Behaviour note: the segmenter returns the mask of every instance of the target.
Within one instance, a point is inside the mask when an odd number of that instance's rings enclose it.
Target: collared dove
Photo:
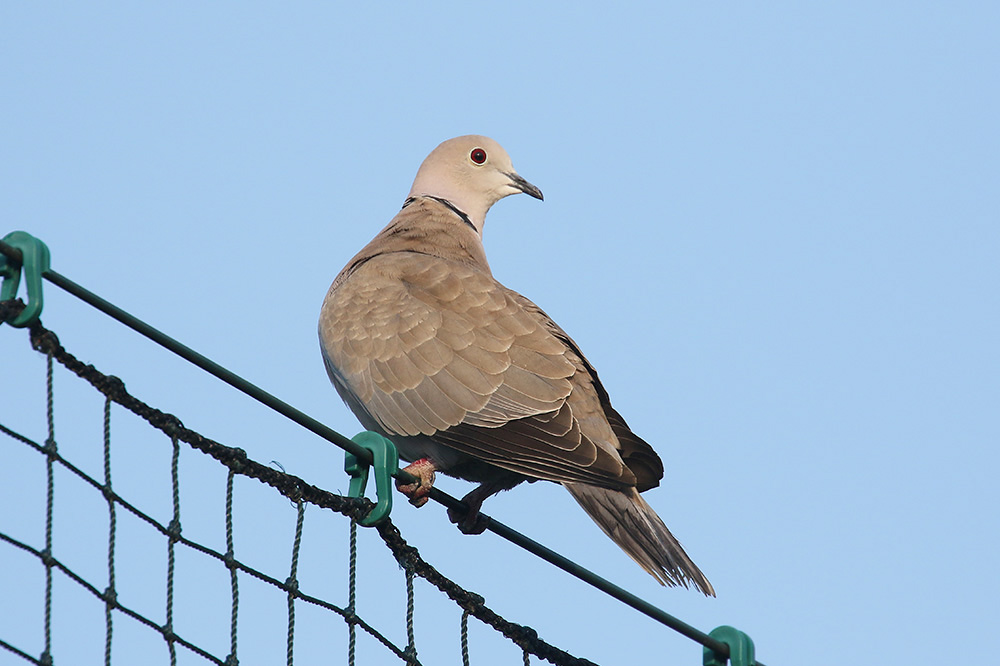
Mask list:
[[[365,427],[391,439],[419,482],[399,487],[417,507],[426,502],[436,471],[482,484],[463,498],[471,510],[464,516],[449,514],[464,532],[483,531],[478,509],[487,497],[525,481],[548,480],[562,484],[609,537],[662,584],[692,586],[714,597],[712,586],[639,492],[658,486],[664,465],[649,444],[633,433],[611,403],[595,371],[574,341],[534,303],[494,279],[485,255],[481,236],[488,209],[501,198],[521,192],[542,200],[542,192],[517,174],[505,149],[485,136],[463,136],[443,142],[423,162],[400,212],[336,277],[322,306],[318,330],[325,364],[336,390]]]

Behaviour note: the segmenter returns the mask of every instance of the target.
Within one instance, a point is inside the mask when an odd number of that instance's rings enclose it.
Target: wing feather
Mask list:
[[[489,274],[473,266],[413,252],[373,256],[330,289],[319,326],[325,354],[361,407],[388,435],[424,436],[502,468],[536,478],[620,487],[636,483],[620,456],[618,440],[604,413],[587,364],[575,347],[559,337],[561,330],[534,304],[496,282]]]

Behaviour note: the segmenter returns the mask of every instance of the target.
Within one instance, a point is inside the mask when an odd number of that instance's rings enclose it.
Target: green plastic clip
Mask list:
[[[727,645],[730,651],[729,662],[732,666],[752,666],[756,665],[754,644],[748,635],[730,626],[723,625],[711,631],[709,635],[713,638]],[[727,659],[706,646],[703,650],[703,666],[726,666]]]
[[[362,525],[368,527],[377,525],[385,520],[390,515],[392,504],[392,477],[398,470],[398,453],[393,443],[385,437],[370,431],[364,431],[353,437],[352,441],[372,452],[377,499],[376,505],[369,514],[358,522]],[[353,453],[345,452],[345,471],[351,475],[348,496],[354,498],[363,497],[369,474],[369,466],[359,461]]]
[[[25,277],[28,301],[23,311],[9,323],[14,327],[22,328],[33,324],[40,316],[43,304],[42,287],[42,274],[50,269],[50,253],[46,245],[38,239],[23,231],[15,231],[4,237],[3,242],[20,250],[22,254],[22,263],[20,267],[16,266],[4,255],[0,253],[0,275],[4,279],[0,288],[0,301],[16,298],[22,271]]]

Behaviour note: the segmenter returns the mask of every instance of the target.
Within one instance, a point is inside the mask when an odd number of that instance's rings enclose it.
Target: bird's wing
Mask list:
[[[334,378],[386,433],[404,436],[423,435],[492,464],[536,478],[619,487],[636,485],[636,477],[622,461],[614,426],[609,421],[588,365],[572,345],[560,338],[558,329],[538,308],[475,266],[415,252],[393,252],[369,257],[327,295],[320,322],[321,342]]]

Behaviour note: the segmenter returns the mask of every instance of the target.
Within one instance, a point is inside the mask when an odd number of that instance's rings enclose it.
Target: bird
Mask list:
[[[463,498],[468,513],[449,510],[449,517],[464,533],[481,533],[486,527],[479,512],[484,499],[526,481],[546,480],[563,485],[598,526],[661,585],[692,587],[708,596],[716,596],[712,585],[640,493],[658,486],[665,468],[652,446],[634,433],[612,405],[598,374],[572,338],[532,301],[500,283],[491,272],[482,240],[486,214],[498,200],[520,192],[543,201],[542,191],[517,174],[507,153],[494,139],[469,134],[442,142],[423,161],[400,211],[338,274],[323,300],[318,327],[324,365],[337,392],[364,427],[393,441],[415,481],[396,485],[418,507],[426,503],[437,472],[480,484]]]

